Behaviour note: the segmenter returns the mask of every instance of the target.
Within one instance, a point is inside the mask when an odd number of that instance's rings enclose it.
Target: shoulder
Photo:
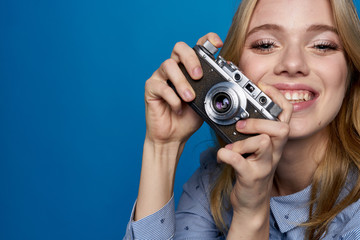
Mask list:
[[[333,236],[339,237],[339,239],[360,239],[360,198],[355,202],[354,202],[348,206],[335,217],[329,227],[329,232],[333,231]],[[345,187],[342,192],[341,197],[344,198],[350,191],[355,185],[357,176],[352,174],[349,175],[348,181]]]
[[[210,196],[212,187],[217,178],[218,174],[221,170],[216,160],[217,150],[216,148],[209,148],[200,155],[200,166],[190,178],[183,186],[183,192],[178,203],[176,213],[176,228],[175,239],[224,239],[221,233],[217,228],[212,215],[210,205]]]
[[[217,161],[217,156],[218,148],[215,147],[209,148],[200,154],[200,166],[197,173],[200,181],[204,184],[207,185],[213,185],[221,171],[222,167],[221,166]]]
[[[200,154],[200,170],[204,173],[210,173],[219,168],[219,164],[217,162],[217,156],[218,148],[216,147],[211,147],[204,151]]]
[[[356,201],[358,202],[355,202],[342,211],[341,213],[336,216],[332,223],[333,227],[332,228],[337,230],[335,234],[332,235],[337,235],[336,233],[339,233],[339,239],[360,239],[360,200]]]
[[[185,192],[194,193],[202,192],[207,198],[212,186],[216,180],[221,171],[221,167],[217,162],[217,154],[218,148],[212,147],[201,153],[200,158],[200,166],[190,178],[183,186]]]

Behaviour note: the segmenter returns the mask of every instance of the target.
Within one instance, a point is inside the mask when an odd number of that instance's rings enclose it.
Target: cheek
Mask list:
[[[343,58],[331,59],[327,60],[329,61],[323,61],[319,63],[315,63],[313,64],[313,68],[315,73],[317,72],[320,77],[324,82],[324,84],[327,88],[331,89],[333,88],[337,88],[337,92],[338,91],[342,89],[346,89],[346,81],[348,73],[347,64],[345,58],[341,57]]]
[[[326,99],[334,104],[341,105],[347,88],[347,78],[348,72],[347,65],[345,59],[336,59],[339,61],[330,61],[326,63],[317,64],[317,71],[318,75],[322,81],[324,86],[324,94]]]
[[[331,121],[335,118],[339,111],[343,103],[344,98],[346,93],[347,86],[346,82],[346,73],[337,72],[332,75],[328,75],[326,80],[324,80],[325,84],[324,96],[322,97],[324,98],[319,106],[318,112],[321,113],[322,118],[329,123]]]
[[[268,73],[271,69],[271,66],[268,64],[272,62],[267,60],[263,58],[257,58],[245,55],[244,53],[243,55],[240,59],[239,64],[239,69],[252,81],[256,84],[261,80],[264,75]]]

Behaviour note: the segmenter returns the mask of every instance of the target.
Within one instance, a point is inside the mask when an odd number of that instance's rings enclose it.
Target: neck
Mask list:
[[[326,147],[326,142],[327,130],[325,129],[308,138],[298,139],[290,139],[284,148],[283,153],[276,171],[274,179],[273,195],[275,196],[292,194],[302,190],[311,184],[312,178],[318,166],[324,155]]]

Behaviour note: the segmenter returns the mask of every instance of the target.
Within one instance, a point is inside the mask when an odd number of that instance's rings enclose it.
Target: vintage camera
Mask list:
[[[230,143],[247,138],[249,135],[242,134],[236,131],[235,124],[238,120],[249,118],[261,118],[265,119],[276,120],[282,109],[276,104],[252,82],[232,63],[219,56],[215,59],[214,55],[219,50],[208,41],[206,41],[203,46],[197,45],[193,48],[198,56],[203,70],[203,77],[199,80],[193,80],[187,72],[184,66],[180,62],[179,66],[196,93],[196,98],[189,104],[214,130],[226,143]],[[175,90],[173,85],[169,83],[171,87]]]

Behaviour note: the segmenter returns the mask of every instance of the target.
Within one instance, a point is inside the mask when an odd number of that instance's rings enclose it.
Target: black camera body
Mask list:
[[[219,50],[208,41],[203,46],[197,45],[193,48],[198,56],[203,70],[203,77],[199,80],[193,80],[185,69],[184,65],[180,63],[179,66],[196,93],[196,98],[189,104],[212,128],[226,143],[230,143],[247,138],[252,135],[241,134],[237,131],[235,125],[238,120],[250,118],[261,118],[265,119],[276,120],[282,109],[276,104],[252,82],[232,63],[227,61],[220,56],[215,59],[214,55]],[[173,85],[169,83],[174,89]]]

